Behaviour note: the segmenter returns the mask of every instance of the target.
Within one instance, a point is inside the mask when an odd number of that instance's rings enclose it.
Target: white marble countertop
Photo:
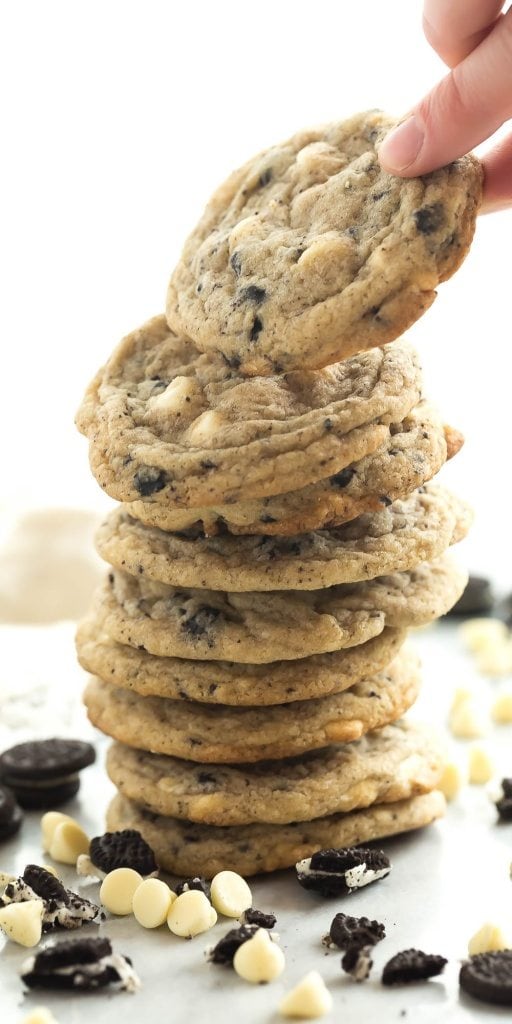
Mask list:
[[[144,985],[137,995],[104,992],[82,996],[40,992],[25,994],[17,970],[28,952],[6,941],[0,955],[1,1024],[19,1024],[33,1005],[49,1005],[60,1024],[88,1024],[97,1018],[104,1024],[117,1024],[120,1014],[127,1023],[168,1019],[175,1024],[238,1021],[248,1024],[278,1024],[276,1009],[281,995],[311,969],[319,969],[334,997],[334,1009],[325,1020],[356,1024],[369,1017],[385,1024],[405,1018],[417,1022],[483,1020],[509,1016],[509,1011],[480,1004],[458,994],[458,965],[466,953],[468,939],[485,920],[499,918],[512,923],[512,884],[508,875],[512,854],[512,825],[498,824],[487,787],[468,787],[449,809],[446,819],[429,829],[381,843],[392,860],[393,870],[387,879],[344,899],[323,900],[301,889],[291,871],[253,880],[254,905],[277,914],[277,927],[286,956],[285,975],[270,985],[252,987],[240,980],[232,970],[205,963],[204,949],[230,928],[230,922],[222,918],[213,930],[188,942],[176,938],[165,927],[155,932],[143,931],[132,918],[110,919],[98,929],[111,938],[115,949],[131,957]],[[452,625],[445,624],[418,632],[415,640],[424,661],[425,688],[413,716],[444,722],[454,686],[473,681],[487,704],[500,685],[476,676]],[[340,953],[326,950],[320,943],[335,913],[342,909],[359,916],[364,914],[385,922],[387,938],[376,947],[370,981],[358,986],[340,971]],[[444,975],[427,983],[386,989],[379,983],[383,965],[395,952],[413,946],[450,958]],[[78,818],[92,835],[103,830],[103,812],[112,790],[100,766],[105,743],[98,740],[99,764],[84,773],[80,796],[64,809]],[[28,862],[41,861],[38,813],[28,814],[20,835],[0,847],[0,870],[19,871]],[[497,778],[512,773],[511,728],[493,728],[489,735],[497,764]],[[77,669],[68,680],[69,705],[63,731],[88,734],[78,706],[79,674]],[[57,690],[63,685],[62,670],[71,667],[72,629],[70,624],[54,627],[54,641],[62,657]],[[73,868],[61,871],[68,885],[77,885]],[[90,884],[81,890],[94,899],[99,889]],[[49,659],[51,643],[45,628],[45,659]],[[99,930],[92,925],[87,932],[94,935]]]

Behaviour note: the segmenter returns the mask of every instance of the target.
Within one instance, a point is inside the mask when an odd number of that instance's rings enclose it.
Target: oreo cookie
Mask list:
[[[371,956],[372,946],[361,946],[353,945],[348,947],[341,961],[342,970],[350,975],[355,981],[360,982],[366,980],[369,976],[373,963]]]
[[[20,805],[28,809],[41,809],[59,806],[77,793],[80,783],[79,772],[94,762],[96,754],[92,745],[80,740],[53,738],[22,743],[8,749],[0,755],[0,781],[12,789]]]
[[[320,851],[296,863],[297,878],[300,884],[305,888],[326,897],[338,896],[350,893],[388,875],[391,869],[390,861],[383,851],[359,847],[340,849],[328,849]]]
[[[457,602],[447,614],[449,616],[456,617],[485,615],[493,610],[495,603],[495,597],[493,593],[491,584],[489,579],[485,577],[474,575],[470,575],[465,589]]]
[[[108,832],[91,840],[89,851],[89,857],[93,867],[106,874],[117,868],[124,867],[132,868],[144,877],[155,874],[158,868],[153,851],[137,830],[128,829],[123,831]]]
[[[498,812],[499,818],[502,821],[512,821],[512,778],[503,778],[501,782],[502,792],[502,796],[496,801],[495,805]]]
[[[23,813],[11,790],[0,784],[0,842],[8,839],[17,833],[20,828],[23,818]]]
[[[234,956],[240,946],[253,937],[258,929],[258,925],[252,925],[244,924],[239,927],[229,931],[219,940],[215,946],[208,948],[206,952],[207,960],[212,963],[224,965],[232,965]]]
[[[270,913],[265,913],[254,908],[249,908],[243,912],[240,918],[241,924],[253,925],[270,930],[275,927],[277,920],[274,914]]]
[[[206,897],[210,900],[210,886],[206,879],[202,877],[197,876],[185,880],[181,882],[175,887],[175,891],[178,896],[185,892],[194,890],[203,892]]]
[[[512,949],[478,954],[463,963],[459,975],[459,983],[462,990],[474,998],[484,1002],[512,1007]]]
[[[339,912],[332,920],[329,933],[322,940],[323,944],[332,948],[336,947],[342,950],[347,950],[351,947],[358,947],[373,946],[385,938],[385,926],[379,922],[365,917],[356,918]]]
[[[426,980],[442,973],[448,961],[442,956],[430,954],[414,949],[408,949],[393,956],[384,967],[381,980],[384,985],[390,986],[396,984],[408,983],[416,981]]]
[[[76,929],[87,923],[100,920],[102,916],[101,908],[65,887],[53,874],[41,866],[29,864],[25,869],[23,875],[7,884],[0,899],[0,906],[4,907],[12,903],[18,903],[36,899],[42,900],[44,905],[42,921],[43,932],[48,932],[60,926],[66,929]]]
[[[140,987],[140,982],[129,958],[113,952],[110,940],[104,937],[89,937],[76,940],[67,940],[48,946],[25,960],[21,968],[21,978],[29,988],[60,989],[70,989],[76,992],[98,989],[111,985],[133,992]]]

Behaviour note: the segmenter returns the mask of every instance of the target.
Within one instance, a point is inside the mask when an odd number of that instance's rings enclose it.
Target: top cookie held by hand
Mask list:
[[[186,244],[167,291],[167,320],[175,331],[188,333],[201,351],[218,350],[236,368],[246,375],[268,375],[299,369],[319,368],[396,339],[434,302],[436,284],[452,276],[463,260],[471,244],[482,188],[482,167],[471,154],[422,178],[400,179],[383,172],[377,158],[378,146],[395,121],[381,112],[371,111],[316,129],[300,132],[284,143],[261,153],[232,174],[214,194]]]

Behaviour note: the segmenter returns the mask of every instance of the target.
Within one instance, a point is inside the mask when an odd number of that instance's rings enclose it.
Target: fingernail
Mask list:
[[[390,132],[383,141],[379,149],[379,160],[384,168],[391,173],[404,171],[414,163],[422,147],[424,140],[424,132],[416,117],[412,115]]]

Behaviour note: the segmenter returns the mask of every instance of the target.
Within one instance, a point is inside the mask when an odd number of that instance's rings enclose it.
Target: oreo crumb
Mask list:
[[[345,950],[352,946],[362,947],[367,946],[373,946],[385,938],[385,925],[375,920],[371,920],[364,916],[359,918],[350,916],[341,912],[336,914],[331,923],[329,934],[325,936],[322,941],[324,945]]]
[[[210,900],[210,886],[204,877],[197,876],[185,880],[177,885],[175,889],[176,895],[178,896],[187,891],[195,890],[203,892],[206,897]]]
[[[341,968],[357,982],[362,982],[368,978],[373,964],[371,957],[371,946],[361,946],[354,945],[348,947],[341,961]]]
[[[243,924],[238,928],[232,929],[223,936],[214,947],[209,947],[206,951],[207,960],[210,962],[223,965],[232,965],[234,956],[241,945],[253,937],[258,929],[257,925],[251,925]]]
[[[416,225],[418,231],[423,234],[428,235],[435,232],[444,224],[445,218],[445,214],[444,209],[441,203],[435,203],[426,206],[414,211],[413,215]]]
[[[133,478],[134,487],[142,497],[147,497],[162,490],[167,485],[167,476],[165,472],[154,467],[142,466],[135,474]]]
[[[275,915],[271,913],[265,913],[254,908],[249,908],[244,911],[240,918],[241,924],[252,925],[270,930],[274,928],[277,920]]]

